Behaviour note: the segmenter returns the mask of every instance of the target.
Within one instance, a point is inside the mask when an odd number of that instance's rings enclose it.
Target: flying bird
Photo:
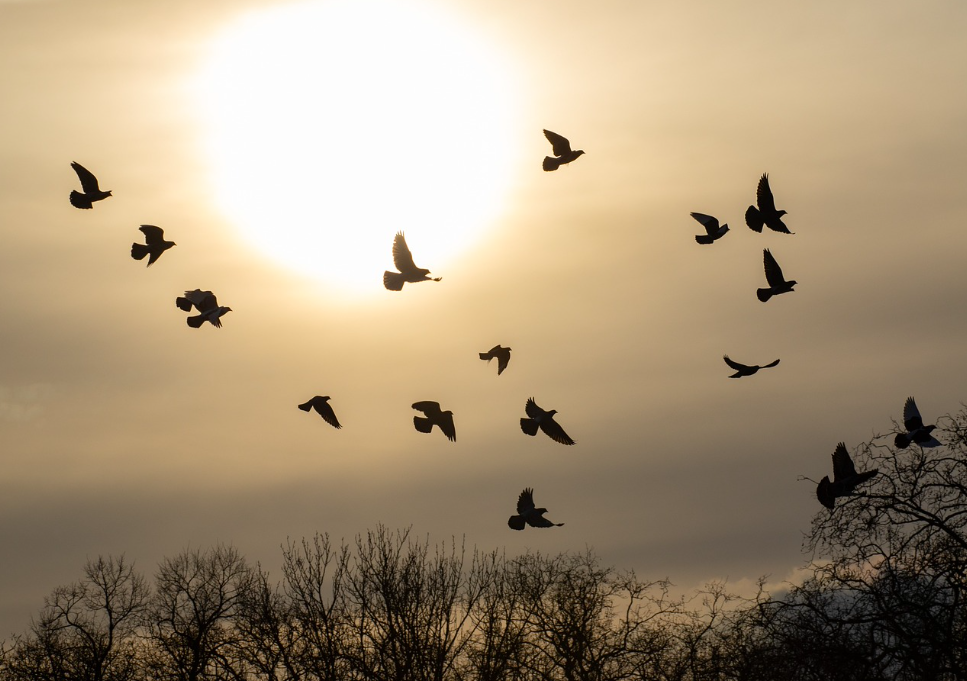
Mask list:
[[[773,296],[793,291],[797,281],[793,280],[789,281],[785,280],[781,269],[774,257],[769,249],[764,249],[763,255],[765,276],[769,286],[766,288],[758,288],[756,292],[758,299],[763,302],[767,302]]]
[[[555,410],[545,411],[538,406],[532,397],[527,400],[525,408],[528,418],[520,418],[521,429],[526,435],[536,436],[537,430],[541,430],[553,440],[564,445],[572,445],[576,442],[569,437],[560,425],[554,419],[554,415],[558,412]]]
[[[405,282],[415,283],[422,281],[440,281],[442,277],[432,278],[428,276],[430,270],[416,267],[410,251],[405,241],[404,234],[400,232],[395,235],[393,247],[393,255],[394,263],[399,272],[384,271],[383,282],[386,289],[400,292]]]
[[[766,365],[745,365],[731,360],[728,355],[724,355],[723,358],[726,364],[737,372],[729,376],[729,378],[737,378],[754,375],[761,369],[774,367],[781,361],[778,359]]]
[[[511,516],[508,521],[508,526],[515,530],[519,531],[524,529],[525,525],[529,525],[533,527],[543,528],[559,526],[563,526],[565,523],[554,523],[543,517],[547,510],[546,508],[536,508],[533,499],[533,488],[525,488],[520,494],[517,503],[517,515]]]
[[[147,265],[149,267],[161,256],[163,252],[176,245],[175,242],[164,240],[164,234],[163,229],[153,225],[142,225],[138,228],[144,234],[146,243],[144,244],[133,243],[131,250],[131,257],[137,260],[143,260],[146,256],[150,256]]]
[[[221,327],[220,317],[233,310],[229,307],[219,306],[213,292],[196,289],[192,291],[186,291],[184,297],[175,298],[177,307],[186,312],[191,311],[192,307],[198,310],[201,314],[187,318],[188,325],[193,328],[199,328],[206,320],[217,328]]]
[[[97,178],[89,171],[78,163],[72,161],[71,165],[80,180],[83,193],[79,192],[75,190],[70,192],[70,203],[77,208],[82,209],[91,209],[93,202],[99,201],[112,196],[112,191],[100,191]]]
[[[818,499],[822,505],[832,510],[835,505],[835,498],[849,496],[857,486],[877,475],[879,469],[874,469],[860,473],[856,472],[853,462],[843,442],[839,442],[832,455],[834,477],[832,482],[827,475],[818,483],[816,494]]]
[[[417,431],[424,433],[430,433],[434,425],[438,426],[450,441],[456,441],[455,428],[453,418],[453,412],[448,410],[441,410],[439,403],[434,401],[420,401],[413,404],[412,408],[424,413],[424,417],[414,416],[414,425]]]
[[[707,233],[703,235],[695,235],[696,242],[700,244],[710,244],[725,235],[729,230],[727,223],[720,226],[717,218],[697,212],[691,212],[690,215],[696,220],[703,225]]]
[[[298,408],[306,412],[309,412],[314,409],[319,416],[334,428],[339,429],[342,427],[337,418],[329,402],[330,397],[328,396],[315,396],[306,402],[298,405]]]
[[[757,187],[756,198],[758,207],[750,205],[745,214],[746,223],[755,232],[761,232],[764,225],[774,231],[792,235],[780,218],[788,213],[784,210],[776,210],[774,197],[769,184],[768,175],[764,173],[761,177]]]
[[[894,443],[896,447],[902,449],[908,447],[912,441],[923,447],[936,447],[942,444],[930,433],[937,427],[933,425],[924,425],[922,418],[912,395],[906,399],[903,415],[906,433],[898,433],[895,437]]]
[[[498,375],[500,375],[507,366],[509,362],[511,353],[511,348],[497,345],[487,352],[483,352],[479,353],[479,359],[488,361],[488,363],[493,359],[498,359]]]
[[[553,171],[559,168],[562,164],[566,164],[575,160],[581,155],[585,153],[583,150],[572,151],[569,140],[566,138],[554,132],[544,129],[544,135],[551,144],[554,157],[546,156],[543,161],[543,171]]]

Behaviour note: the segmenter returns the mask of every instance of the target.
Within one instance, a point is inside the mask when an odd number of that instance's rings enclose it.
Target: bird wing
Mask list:
[[[146,243],[148,245],[160,244],[164,239],[164,233],[162,228],[152,225],[141,225],[139,228],[141,232],[145,235]]]
[[[552,439],[560,444],[569,445],[575,444],[575,441],[569,437],[562,427],[552,417],[543,419],[539,422],[540,428]]]
[[[80,181],[84,193],[89,194],[99,192],[98,180],[91,172],[78,163],[72,161],[71,166],[76,173]]]
[[[769,249],[764,249],[763,255],[765,275],[769,285],[774,287],[782,285],[785,281],[780,267]]]
[[[526,488],[520,493],[517,504],[517,511],[519,515],[526,516],[534,511],[535,507],[535,504],[533,500],[533,488]]]
[[[834,479],[835,482],[840,482],[856,475],[855,467],[844,443],[839,442],[832,455]]]
[[[410,251],[406,243],[404,233],[400,232],[395,235],[393,246],[393,257],[396,268],[402,273],[410,272],[418,269],[414,262]]]
[[[441,412],[438,424],[443,432],[451,442],[456,440],[454,420],[452,412],[447,411],[445,412]]]
[[[189,301],[193,303],[200,312],[210,312],[218,308],[217,300],[214,294],[210,291],[203,291],[197,289],[194,291],[186,292],[185,296]]]
[[[498,376],[508,366],[511,352],[509,348],[501,348],[499,353],[497,354],[498,364]]]
[[[330,425],[338,429],[342,427],[338,420],[333,409],[327,400],[320,397],[314,398],[313,406],[317,413]]]
[[[751,367],[734,361],[730,359],[729,355],[724,355],[723,358],[726,364],[734,370],[738,371],[742,371],[750,369]]]
[[[696,220],[701,223],[709,235],[711,235],[717,232],[719,228],[719,221],[715,217],[695,212],[691,212],[690,215]]]
[[[765,213],[775,212],[775,206],[774,197],[769,184],[768,178],[768,174],[764,173],[761,177],[757,187],[756,197],[759,210]]]
[[[823,477],[823,478],[817,486],[816,496],[822,505],[831,510],[835,508],[835,497],[832,492],[831,487],[831,483],[827,475]]]
[[[441,413],[440,404],[434,401],[419,401],[412,405],[413,409],[423,412],[427,417],[434,418],[438,417]]]
[[[536,419],[547,413],[537,405],[533,397],[529,397],[525,405],[525,412],[529,418]]]
[[[553,522],[541,515],[536,515],[536,514],[525,519],[532,527],[544,528],[557,526],[558,524]]]
[[[543,131],[546,138],[551,144],[554,155],[559,157],[571,153],[571,147],[568,139],[554,132],[544,129]]]
[[[908,431],[913,431],[923,427],[922,417],[912,396],[906,399],[903,413],[904,417],[904,425]]]

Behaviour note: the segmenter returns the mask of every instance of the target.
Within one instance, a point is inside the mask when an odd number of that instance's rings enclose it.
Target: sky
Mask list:
[[[346,541],[379,525],[505,554],[594,550],[605,564],[692,590],[710,580],[783,582],[806,562],[801,541],[819,507],[813,482],[830,473],[832,449],[892,433],[907,395],[914,395],[926,421],[961,410],[965,391],[967,157],[967,6],[954,0],[775,3],[463,0],[326,0],[142,0],[0,0],[0,463],[0,639],[24,630],[54,587],[79,579],[87,559],[123,553],[150,577],[163,557],[224,542],[278,577],[282,543],[318,532]],[[212,290],[232,310],[221,327],[188,328],[173,299],[194,288]],[[793,235],[751,232],[742,219],[764,172]],[[417,263],[443,280],[382,289],[394,233],[403,230]],[[518,422],[531,395],[578,441],[572,448],[521,433]],[[457,440],[414,431],[411,403],[431,399],[454,412]],[[506,523],[524,486],[563,528],[514,532]],[[177,245],[149,268],[128,254],[142,224],[158,224]],[[86,165],[114,195],[83,212],[67,202],[78,183],[70,162]],[[555,172],[543,172],[544,127],[564,135],[587,154]],[[770,248],[796,290],[761,304],[762,249]],[[712,246],[698,245],[691,210],[715,215],[732,230]],[[295,407],[315,394],[330,395],[341,431]],[[750,378],[729,379],[722,355],[748,364],[781,363]],[[503,375],[476,355],[500,343],[514,350]]]

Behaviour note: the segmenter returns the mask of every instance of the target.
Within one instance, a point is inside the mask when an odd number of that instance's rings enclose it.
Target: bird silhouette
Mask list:
[[[439,403],[434,401],[420,401],[413,404],[412,408],[424,413],[424,417],[414,416],[414,425],[417,431],[424,433],[430,433],[434,425],[438,426],[450,441],[455,441],[456,437],[452,411],[442,411]]]
[[[936,447],[942,445],[931,433],[937,427],[933,425],[924,425],[922,418],[912,395],[905,402],[903,415],[906,433],[897,433],[894,442],[895,446],[902,449],[908,447],[912,441],[923,447]]]
[[[768,175],[764,173],[758,182],[756,197],[758,207],[750,205],[745,214],[746,223],[753,231],[761,233],[763,225],[774,231],[787,234],[792,234],[780,219],[788,212],[784,210],[776,210],[774,197],[769,184]]]
[[[400,292],[405,282],[415,283],[422,281],[440,281],[442,277],[430,278],[428,269],[418,268],[415,264],[402,232],[398,232],[395,237],[393,247],[393,255],[394,263],[399,272],[384,271],[383,282],[386,289]]]
[[[175,242],[164,240],[164,234],[163,229],[153,225],[142,225],[138,228],[144,234],[146,243],[144,244],[133,243],[131,250],[131,257],[137,260],[143,260],[146,256],[150,256],[147,265],[149,267],[161,256],[163,252],[176,245]]]
[[[546,508],[536,508],[533,498],[533,488],[525,488],[520,494],[517,503],[517,515],[511,516],[508,521],[508,526],[515,530],[519,531],[524,529],[525,525],[529,525],[533,527],[543,528],[559,526],[563,526],[565,523],[554,523],[543,517],[547,510]]]
[[[545,411],[538,406],[532,397],[526,401],[525,408],[528,418],[520,418],[520,425],[523,432],[528,435],[536,436],[537,430],[541,430],[553,440],[564,445],[572,445],[576,443],[553,418],[557,410]]]
[[[758,299],[762,302],[766,302],[773,296],[793,291],[797,281],[793,280],[789,281],[785,280],[781,269],[774,257],[769,249],[764,249],[763,254],[765,276],[769,286],[766,288],[758,288],[756,292]]]
[[[559,168],[562,164],[566,164],[575,160],[585,152],[581,150],[572,151],[569,140],[566,138],[554,132],[544,129],[544,135],[551,144],[554,157],[546,156],[543,161],[543,171],[553,171]]]
[[[72,161],[71,166],[76,173],[80,181],[83,192],[71,191],[69,198],[72,205],[77,208],[82,209],[91,209],[94,202],[102,200],[113,195],[111,191],[100,191],[97,178],[89,171],[78,163]]]
[[[298,405],[298,408],[306,412],[309,412],[314,409],[319,416],[330,425],[337,429],[342,427],[337,418],[331,405],[329,404],[330,396],[320,396],[316,395],[306,402]]]
[[[489,361],[496,358],[498,361],[498,375],[500,375],[507,366],[509,362],[511,353],[511,348],[497,345],[487,352],[483,352],[479,353],[479,359]]]
[[[729,230],[728,224],[719,225],[719,221],[715,217],[691,211],[690,215],[696,220],[703,225],[707,233],[703,235],[695,235],[696,242],[700,244],[710,244],[725,235]]]
[[[843,442],[839,442],[832,455],[833,469],[834,474],[832,482],[827,475],[818,483],[816,494],[818,499],[822,505],[832,510],[835,505],[836,498],[850,495],[857,486],[877,475],[879,469],[874,469],[860,473],[856,472],[853,462]]]
[[[221,317],[233,310],[229,307],[219,306],[213,292],[196,289],[192,291],[186,291],[184,297],[176,297],[176,305],[183,311],[191,311],[192,307],[198,310],[201,314],[187,318],[187,324],[193,328],[199,328],[206,320],[217,328],[221,327]]]
[[[729,378],[737,378],[754,375],[761,369],[774,367],[779,364],[780,360],[778,359],[766,365],[745,365],[731,360],[728,355],[724,355],[723,358],[726,364],[737,372],[729,376]]]

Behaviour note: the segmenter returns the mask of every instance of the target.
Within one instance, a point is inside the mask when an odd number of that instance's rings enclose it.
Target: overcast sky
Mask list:
[[[966,401],[967,103],[967,6],[954,0],[781,3],[481,0],[362,2],[372,24],[324,13],[327,3],[236,0],[24,0],[0,4],[0,636],[24,630],[52,588],[78,579],[87,558],[124,553],[150,576],[162,557],[222,542],[277,573],[281,543],[319,531],[347,541],[378,524],[511,555],[595,548],[605,563],[688,589],[713,579],[781,581],[804,563],[801,540],[819,506],[812,481],[831,473],[830,455],[839,440],[851,447],[892,430],[907,396],[914,394],[927,423]],[[380,286],[398,230],[405,230],[416,262],[444,279],[389,292]],[[194,288],[211,289],[232,310],[221,327],[188,328],[173,299]],[[742,218],[765,171],[792,235],[751,232]],[[531,395],[578,441],[572,448],[522,434],[518,422]],[[530,486],[559,528],[514,532],[505,525],[521,489]],[[410,404],[432,399],[454,412],[458,441],[414,431]],[[149,269],[128,255],[142,224],[156,224],[177,244]],[[85,164],[114,195],[85,212],[67,202],[78,183],[70,161]],[[568,137],[587,154],[554,173],[541,171],[545,127]],[[796,291],[760,304],[763,247],[771,249]],[[690,210],[716,215],[732,229],[716,244],[699,246]],[[338,431],[295,407],[315,394],[327,395],[344,427]],[[309,50],[296,60],[279,54],[306,41],[312,23],[336,57]],[[782,363],[753,377],[731,380],[721,355],[749,364]],[[502,376],[476,354],[500,343],[514,350]],[[370,260],[343,257],[361,233],[378,242]],[[408,40],[394,45],[379,37],[387,26]],[[362,165],[328,152],[349,145]],[[334,275],[333,255],[359,277]],[[229,72],[251,87],[220,88]],[[300,245],[284,256],[269,251],[286,240]],[[330,208],[362,186],[348,208]],[[242,25],[249,44],[230,43]]]

